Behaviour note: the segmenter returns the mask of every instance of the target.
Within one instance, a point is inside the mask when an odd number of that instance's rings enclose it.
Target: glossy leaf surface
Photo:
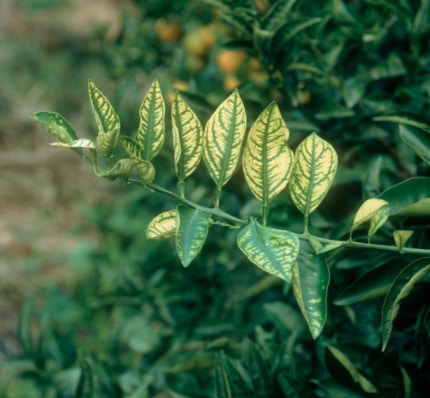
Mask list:
[[[237,165],[239,159],[242,143],[246,128],[246,116],[244,107],[238,91],[234,90],[232,94],[218,107],[208,121],[205,127],[205,135],[203,147],[203,157],[209,173],[219,190],[226,184],[233,174]]]
[[[192,261],[199,253],[206,239],[208,231],[208,227],[210,215],[203,211],[195,209],[191,209],[183,205],[179,205],[177,209],[176,226],[176,246],[177,252],[184,267],[189,266]]]
[[[430,270],[430,258],[422,258],[411,263],[396,277],[385,299],[382,310],[382,349],[385,350],[393,328],[393,323],[398,313],[400,305],[402,300],[407,297],[417,282],[418,283]]]
[[[147,239],[160,239],[167,238],[175,236],[176,232],[176,210],[170,210],[159,214],[151,220],[147,227],[146,234]]]
[[[141,148],[143,155],[143,159],[149,161],[153,159],[160,151],[164,142],[165,124],[164,116],[165,114],[165,104],[158,81],[154,80],[150,87],[148,92],[144,98],[139,109],[140,121],[138,132],[136,137],[136,141]]]
[[[250,129],[244,150],[242,161],[244,174],[248,185],[255,197],[266,206],[277,194],[285,188],[292,170],[294,155],[287,145],[287,141],[289,137],[289,131],[276,103],[271,103],[260,115]]]
[[[293,291],[301,311],[307,323],[313,338],[316,339],[323,329],[327,315],[327,292],[330,276],[325,260],[324,256],[316,254],[310,243],[302,240],[300,243],[300,250],[296,261],[292,269],[292,281]]]
[[[356,213],[354,217],[353,224],[350,230],[350,235],[361,225],[371,220],[371,224],[369,230],[369,240],[377,230],[387,219],[389,215],[389,209],[388,202],[384,200],[375,198],[372,198],[365,201],[360,207]]]
[[[326,195],[333,181],[337,168],[338,161],[336,152],[332,146],[326,141],[320,138],[316,133],[312,133],[299,145],[296,151],[293,172],[290,182],[290,192],[292,200],[300,212],[306,216],[312,213],[319,205]]]
[[[409,126],[399,126],[399,133],[402,140],[429,166],[430,166],[430,132],[419,129]]]
[[[289,231],[276,229],[263,226],[252,218],[248,226],[244,227],[238,234],[237,242],[240,249],[248,258],[253,263],[264,271],[283,279],[287,282],[291,282],[292,267],[297,257],[299,250],[299,240],[296,234]]]
[[[200,122],[196,115],[193,111],[177,92],[172,105],[171,111],[173,140],[174,150],[175,168],[177,177],[179,181],[184,181],[196,168],[200,162],[202,150],[203,130]]]

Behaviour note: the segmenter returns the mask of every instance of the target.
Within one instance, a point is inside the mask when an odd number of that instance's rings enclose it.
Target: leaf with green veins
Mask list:
[[[205,127],[203,146],[203,157],[207,168],[211,177],[218,188],[219,193],[222,188],[229,180],[233,174],[237,165],[246,128],[246,113],[241,99],[238,90],[234,90],[232,94],[218,107],[209,119]]]
[[[412,230],[397,230],[393,232],[393,237],[396,245],[399,249],[401,251],[407,242],[412,236],[415,232]]]
[[[102,170],[94,166],[94,170],[96,175],[100,177],[106,178],[112,180],[114,180],[119,177],[124,177],[129,176],[135,166],[135,161],[131,159],[120,159],[108,170]]]
[[[400,272],[392,284],[385,299],[382,310],[382,351],[386,349],[393,327],[394,321],[398,313],[401,301],[409,295],[415,284],[422,280],[430,270],[430,258],[422,258],[411,263]]]
[[[104,156],[109,157],[112,153],[118,142],[120,130],[120,122],[119,118],[108,99],[104,95],[95,85],[91,80],[89,80],[88,87],[90,100],[94,116],[99,130],[97,138],[97,143],[100,150]]]
[[[389,215],[389,209],[388,202],[384,200],[376,198],[372,198],[365,201],[360,207],[356,213],[350,231],[350,238],[354,231],[361,225],[369,221],[375,220],[371,225],[369,231],[369,239],[384,222],[385,222]]]
[[[171,237],[175,236],[176,232],[176,220],[177,214],[176,210],[169,210],[171,211],[166,211],[159,214],[151,220],[147,227],[146,234],[147,239],[162,239]]]
[[[323,329],[327,315],[327,293],[330,276],[325,260],[324,256],[316,254],[311,244],[306,240],[300,241],[300,249],[296,260],[292,268],[292,283],[293,291],[301,311],[307,323],[313,338],[316,339]]]
[[[292,267],[298,255],[300,243],[297,235],[293,232],[266,227],[260,224],[252,217],[250,223],[239,232],[237,239],[238,246],[249,260],[264,271],[285,280],[287,282],[291,282]]]
[[[305,230],[307,230],[307,221],[308,217],[319,205],[326,195],[333,181],[337,168],[338,161],[336,152],[332,146],[326,141],[320,138],[316,133],[312,133],[303,141],[299,145],[296,151],[294,166],[290,183],[290,194],[294,204],[305,217]]]
[[[188,267],[192,261],[199,253],[206,239],[208,231],[209,225],[210,214],[206,212],[196,209],[190,209],[189,207],[182,205],[178,205],[176,211],[176,246],[177,252],[184,267]]]
[[[203,135],[203,130],[200,122],[196,115],[193,111],[177,92],[172,103],[171,112],[175,167],[177,177],[180,182],[185,180],[197,167],[201,159]]]
[[[276,103],[272,102],[260,115],[250,129],[242,157],[244,176],[251,191],[258,200],[263,203],[263,208],[267,208],[270,201],[285,188],[292,170],[294,155],[287,145],[287,141],[289,137],[289,131]]]
[[[144,160],[150,161],[158,154],[161,149],[164,142],[165,124],[164,118],[165,112],[165,104],[158,81],[154,80],[148,92],[142,101],[139,112],[140,118],[140,122],[136,140],[142,151]]]
[[[121,143],[126,152],[130,157],[131,158],[135,160],[144,160],[144,155],[142,149],[138,143],[133,138],[125,136],[120,136]]]
[[[142,160],[134,160],[135,166],[144,184],[148,184],[152,183],[155,178],[155,169],[153,165],[150,161]]]

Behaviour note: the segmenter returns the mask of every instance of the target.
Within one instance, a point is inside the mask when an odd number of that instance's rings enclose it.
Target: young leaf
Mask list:
[[[83,360],[80,367],[81,369],[81,373],[76,391],[75,398],[93,398],[94,394],[94,373],[91,364],[88,360]]]
[[[396,245],[399,249],[401,252],[406,242],[411,238],[415,231],[411,230],[397,230],[393,232],[393,237]]]
[[[208,121],[205,127],[205,136],[203,144],[203,157],[210,175],[218,188],[218,193],[216,204],[218,206],[221,189],[226,184],[233,174],[239,159],[241,147],[246,128],[246,116],[244,107],[238,91],[234,90],[232,94],[218,107]]]
[[[392,330],[394,321],[398,313],[401,301],[406,297],[407,297],[417,282],[418,283],[430,270],[430,258],[422,258],[411,263],[400,272],[394,281],[385,299],[382,310],[382,351],[386,349]]]
[[[180,205],[177,207],[176,228],[176,246],[177,252],[184,267],[188,267],[191,262],[199,253],[207,237],[210,214],[206,212],[196,209],[191,209],[184,205]]]
[[[154,181],[155,175],[155,169],[153,165],[150,161],[142,160],[135,160],[134,162],[137,170],[144,184],[149,184]]]
[[[161,149],[164,141],[164,137],[165,123],[164,119],[165,111],[165,105],[158,81],[154,80],[140,107],[140,123],[136,139],[136,141],[142,150],[144,160],[150,161],[156,156]]]
[[[292,169],[294,157],[293,152],[288,148],[287,143],[289,136],[289,131],[276,103],[271,103],[259,116],[249,132],[242,159],[245,178],[250,189],[256,198],[263,203],[263,209],[267,207],[269,203],[278,193],[284,189],[288,182]]]
[[[290,194],[294,203],[299,210],[305,217],[305,230],[307,230],[308,217],[319,205],[326,195],[333,181],[337,168],[337,155],[333,147],[326,141],[320,138],[316,133],[312,133],[299,145],[296,151],[295,162],[290,183]]]
[[[94,166],[94,170],[97,176],[113,180],[119,177],[123,177],[129,176],[131,172],[135,166],[135,161],[131,159],[119,159],[111,169],[107,170],[101,170]]]
[[[95,150],[95,146],[93,142],[91,140],[85,139],[78,139],[68,143],[60,142],[56,142],[49,144],[52,146],[58,147],[75,148],[84,148],[88,149]]]
[[[325,260],[324,256],[315,254],[314,249],[308,241],[300,241],[300,248],[297,259],[292,268],[292,283],[293,291],[301,311],[307,323],[313,338],[316,339],[323,329],[327,315],[327,292],[330,276]]]
[[[370,227],[369,232],[369,240],[376,231],[386,220],[388,218],[389,212],[388,202],[384,200],[375,198],[372,198],[367,200],[361,205],[356,214],[353,221],[353,224],[350,230],[350,238],[352,235],[353,231],[357,229],[361,225],[369,221],[373,222]]]
[[[142,149],[137,142],[133,138],[125,136],[120,136],[121,143],[126,152],[132,159],[137,160],[144,160],[144,155]]]
[[[240,231],[238,235],[237,242],[239,248],[248,258],[253,263],[264,271],[285,280],[287,282],[291,282],[292,267],[297,257],[299,250],[299,240],[296,234],[289,231],[281,230],[267,227],[260,225],[253,217],[249,224]]]
[[[220,352],[215,369],[215,389],[217,398],[244,398],[249,397],[249,393],[246,382],[244,378],[233,362],[222,352]]]
[[[203,130],[200,122],[196,115],[193,111],[182,98],[179,93],[176,93],[171,110],[173,140],[175,164],[175,168],[177,177],[180,182],[185,180],[196,168],[200,161],[202,149],[203,134]]]
[[[89,80],[88,85],[89,95],[95,119],[99,130],[97,138],[97,143],[104,156],[109,157],[116,146],[117,145],[120,131],[120,121],[118,116],[114,110],[111,104],[101,91],[97,88],[93,82]]]
[[[159,214],[150,221],[147,228],[146,235],[147,239],[160,239],[167,238],[175,236],[176,232],[176,210],[171,210]]]

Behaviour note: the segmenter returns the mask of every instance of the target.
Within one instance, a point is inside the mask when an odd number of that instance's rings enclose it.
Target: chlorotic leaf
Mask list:
[[[140,146],[139,145],[133,138],[125,136],[120,136],[121,143],[126,152],[132,159],[137,160],[145,160],[143,152]]]
[[[137,170],[138,171],[143,183],[148,184],[152,183],[155,177],[155,169],[153,165],[150,161],[142,160],[135,160],[134,162]]]
[[[183,266],[187,267],[198,254],[200,251],[207,237],[210,214],[206,212],[196,209],[191,209],[183,205],[179,205],[177,209],[176,226],[176,249]]]
[[[85,139],[78,139],[68,143],[60,142],[56,142],[49,144],[52,146],[58,147],[77,148],[82,148],[95,150],[95,146],[94,144],[91,140]]]
[[[389,209],[388,205],[384,207],[383,207],[371,218],[370,225],[368,233],[368,240],[370,243],[370,240],[375,233],[379,230],[386,221],[388,219],[390,210]]]
[[[299,239],[295,233],[288,231],[266,227],[260,224],[252,217],[250,223],[239,232],[237,240],[238,248],[247,256],[249,260],[264,271],[285,280],[287,282],[291,282],[292,267],[297,257],[299,250]]]
[[[90,79],[88,83],[89,96],[95,118],[99,131],[97,138],[97,143],[103,155],[107,156],[111,155],[118,142],[120,130],[120,121],[118,116],[114,110],[111,104],[105,96],[95,85]]]
[[[280,192],[285,188],[292,170],[294,155],[287,145],[287,141],[289,137],[289,131],[276,103],[271,103],[259,116],[252,127],[249,132],[242,159],[245,178],[251,191],[258,200],[265,206]]]
[[[228,181],[234,173],[240,155],[241,147],[246,128],[246,117],[245,110],[237,88],[216,110],[209,119],[205,127],[205,136],[203,144],[203,157],[208,170],[219,191]]]
[[[135,161],[131,159],[120,159],[108,170],[101,170],[94,166],[94,170],[97,176],[113,180],[119,177],[124,177],[129,176],[135,166]]]
[[[293,291],[301,311],[307,323],[312,336],[315,340],[319,336],[324,326],[327,315],[327,293],[330,276],[325,260],[324,256],[316,254],[311,244],[304,240],[300,242],[300,248],[297,259],[292,268],[292,283]]]
[[[142,150],[144,160],[150,161],[158,154],[161,149],[164,142],[165,124],[164,118],[165,112],[165,104],[158,81],[154,80],[140,107],[140,122],[138,132],[136,137],[136,141]]]
[[[33,114],[32,119],[38,123],[42,128],[53,136],[61,142],[64,143],[69,143],[73,141],[78,139],[78,138],[75,132],[68,122],[65,120],[63,116],[57,113],[53,112],[40,112]]]
[[[397,230],[393,232],[393,237],[396,245],[399,249],[401,251],[407,242],[412,236],[415,232],[412,230]]]
[[[407,297],[417,282],[418,283],[430,270],[430,258],[422,258],[411,263],[400,272],[392,284],[385,299],[382,310],[382,351],[386,349],[393,327],[394,321],[398,313],[400,305],[402,300]]]
[[[332,146],[326,141],[320,138],[316,133],[312,133],[303,141],[299,145],[296,151],[295,158],[295,162],[290,183],[290,195],[295,205],[302,214],[307,218],[319,205],[326,195],[333,181],[337,168],[338,161],[336,152]]]
[[[354,231],[361,225],[371,220],[375,219],[374,224],[371,228],[373,234],[379,225],[380,227],[386,220],[388,218],[389,212],[388,202],[384,200],[376,198],[372,198],[365,201],[360,207],[355,215],[352,226],[350,230],[350,237]],[[369,229],[369,239],[370,237],[370,231]]]
[[[179,93],[176,93],[172,105],[171,111],[175,166],[176,174],[179,181],[184,181],[196,168],[200,162],[202,150],[203,130],[200,122],[196,115],[193,111],[182,98]]]
[[[176,232],[176,220],[177,214],[176,210],[170,210],[159,214],[151,220],[147,227],[146,234],[147,239],[162,239],[171,237],[175,236]]]

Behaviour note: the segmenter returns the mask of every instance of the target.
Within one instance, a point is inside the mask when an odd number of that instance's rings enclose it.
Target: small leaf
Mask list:
[[[316,339],[323,329],[327,315],[327,292],[330,276],[325,260],[324,256],[317,255],[311,245],[308,241],[300,241],[300,249],[297,259],[292,269],[292,281],[293,291],[301,311],[307,323],[313,338]]]
[[[200,162],[202,150],[203,130],[200,122],[196,115],[178,93],[176,93],[171,110],[174,153],[176,174],[179,181],[184,181],[196,168]]]
[[[154,80],[140,107],[139,113],[140,115],[140,122],[136,140],[142,151],[144,160],[150,161],[158,154],[161,149],[164,142],[164,137],[165,123],[164,119],[165,111],[165,105],[158,81]]]
[[[81,373],[76,391],[75,398],[93,398],[94,394],[94,373],[93,369],[89,360],[86,359],[82,361],[80,368]]]
[[[35,121],[46,131],[52,135],[62,143],[69,143],[73,141],[79,139],[70,124],[59,114],[54,112],[38,112],[33,115],[32,118]]]
[[[97,176],[113,180],[119,177],[124,177],[129,176],[135,166],[135,161],[131,159],[119,159],[111,169],[107,170],[100,170],[95,167],[95,172]]]
[[[407,297],[417,282],[418,283],[430,270],[430,258],[422,258],[411,263],[400,272],[394,281],[385,299],[382,310],[382,351],[386,349],[393,327],[393,323],[398,313],[400,305],[402,300]]]
[[[120,131],[120,121],[118,116],[114,110],[111,104],[101,91],[97,88],[93,82],[89,80],[88,85],[89,95],[94,115],[99,131],[97,138],[97,143],[103,155],[109,157],[116,146],[117,145]]]
[[[191,209],[183,205],[179,205],[177,209],[176,226],[176,246],[177,252],[184,267],[188,267],[191,262],[199,253],[207,237],[210,214],[206,212],[196,209]]]
[[[218,188],[218,196],[215,204],[218,205],[221,188],[226,184],[233,174],[239,159],[241,147],[246,128],[246,116],[244,107],[241,99],[238,90],[234,90],[232,94],[220,105],[212,115],[205,126],[205,136],[203,146],[203,157],[210,175]]]
[[[390,207],[386,206],[382,208],[371,218],[370,225],[368,233],[368,240],[370,243],[370,241],[373,236],[382,226],[385,223],[389,216],[389,208]]]
[[[276,103],[271,103],[259,116],[249,132],[242,159],[245,178],[250,189],[256,198],[263,203],[263,207],[267,207],[269,202],[280,192],[285,188],[292,170],[294,155],[287,145],[287,141],[289,137],[289,131]]]
[[[34,354],[34,344],[31,332],[31,319],[32,303],[28,298],[24,303],[20,312],[19,317],[17,333],[17,336],[23,350],[23,351],[27,358],[32,358]]]
[[[415,231],[411,230],[397,230],[393,232],[393,237],[396,245],[399,249],[401,251],[406,243],[411,238]]]
[[[176,210],[171,210],[162,213],[153,218],[150,222],[147,228],[146,235],[147,239],[162,239],[171,237],[175,236],[176,232]]]
[[[152,183],[155,178],[155,169],[153,165],[150,161],[142,160],[134,160],[135,166],[138,171],[143,183],[148,184]]]
[[[399,128],[399,133],[401,138],[407,145],[411,147],[414,152],[430,167],[430,133],[426,131],[409,126],[401,125]],[[427,128],[430,128],[428,125]]]
[[[337,168],[338,161],[336,152],[332,146],[326,141],[320,138],[316,133],[312,133],[297,147],[294,167],[290,183],[290,194],[293,201],[296,206],[305,216],[305,228],[307,231],[307,218],[319,205],[326,195],[333,181]]]
[[[386,220],[388,218],[389,212],[388,202],[384,200],[375,198],[372,198],[367,200],[361,205],[356,214],[353,221],[353,224],[350,230],[350,238],[352,235],[353,231],[357,229],[361,225],[371,220],[375,220],[373,224],[369,230],[369,240],[371,236],[371,232],[375,233],[376,231]]]
[[[144,160],[144,155],[142,149],[139,145],[133,138],[125,136],[121,136],[120,140],[122,145],[126,152],[132,159],[137,160]]]
[[[289,231],[282,230],[266,227],[261,225],[252,217],[250,223],[239,232],[237,240],[238,246],[243,253],[247,256],[249,260],[264,271],[285,280],[287,282],[291,282],[292,267],[297,257],[299,250],[299,240],[296,234]]]
[[[218,357],[215,369],[215,390],[217,398],[244,398],[249,397],[249,393],[246,382],[242,375],[233,362],[222,351]]]
[[[78,148],[95,149],[95,145],[94,144],[91,140],[85,139],[78,139],[68,143],[60,142],[58,142],[50,143],[51,146],[59,147],[72,148]]]

